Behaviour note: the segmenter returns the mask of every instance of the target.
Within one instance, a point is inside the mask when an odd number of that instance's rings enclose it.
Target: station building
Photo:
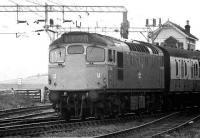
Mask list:
[[[175,48],[177,48],[194,51],[196,47],[196,42],[199,39],[190,33],[190,29],[189,20],[186,21],[186,23],[185,28],[181,27],[181,26],[174,23],[168,20],[167,22],[166,22],[153,32],[151,38],[154,44],[156,44],[162,46],[167,46]]]

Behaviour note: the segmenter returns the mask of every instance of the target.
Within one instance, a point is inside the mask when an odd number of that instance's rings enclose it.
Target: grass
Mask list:
[[[25,96],[17,95],[10,94],[8,95],[0,95],[0,110],[10,109],[14,108],[27,107],[34,106],[36,103],[29,98]]]

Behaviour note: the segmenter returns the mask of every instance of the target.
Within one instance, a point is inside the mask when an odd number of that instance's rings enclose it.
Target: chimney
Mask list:
[[[185,27],[185,31],[188,33],[190,33],[190,29],[189,20],[187,20],[186,23]]]

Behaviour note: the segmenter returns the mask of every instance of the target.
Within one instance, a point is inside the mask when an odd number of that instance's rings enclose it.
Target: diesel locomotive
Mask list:
[[[62,35],[62,36],[51,43],[49,47],[48,87],[50,92],[49,97],[54,109],[63,117],[67,119],[72,118],[80,118],[91,117],[103,118],[106,116],[116,116],[134,112],[152,112],[160,110],[169,110],[175,108],[183,108],[187,106],[192,106],[199,105],[198,99],[200,98],[200,52],[196,51],[189,51],[173,48],[156,46],[149,43],[133,40],[135,41],[124,41],[108,36],[95,33],[81,32],[69,32]]]

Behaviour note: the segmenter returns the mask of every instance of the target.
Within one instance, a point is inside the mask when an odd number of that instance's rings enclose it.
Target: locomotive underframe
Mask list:
[[[103,90],[75,91],[51,91],[51,93],[55,93],[59,94],[59,101],[53,101],[53,106],[60,115],[66,119],[73,118],[81,118],[83,119],[87,117],[91,117],[100,118],[118,116],[123,115],[129,113],[134,113],[139,114],[145,112],[155,112],[163,110],[169,111],[168,110],[180,109],[193,106],[200,106],[200,102],[198,101],[200,97],[200,93],[196,92],[170,92],[166,93],[162,90],[132,90],[102,89]]]
[[[52,91],[49,93],[55,93],[59,94],[59,100],[55,101],[52,101],[54,108],[59,114],[65,118],[80,118],[91,117],[102,118],[110,116],[117,116],[122,115],[127,113],[131,113],[152,112],[157,111],[162,109],[163,102],[163,95],[162,90],[157,90],[153,91],[147,90],[134,90],[120,89],[122,90],[116,89],[101,89],[103,90],[77,91]]]

